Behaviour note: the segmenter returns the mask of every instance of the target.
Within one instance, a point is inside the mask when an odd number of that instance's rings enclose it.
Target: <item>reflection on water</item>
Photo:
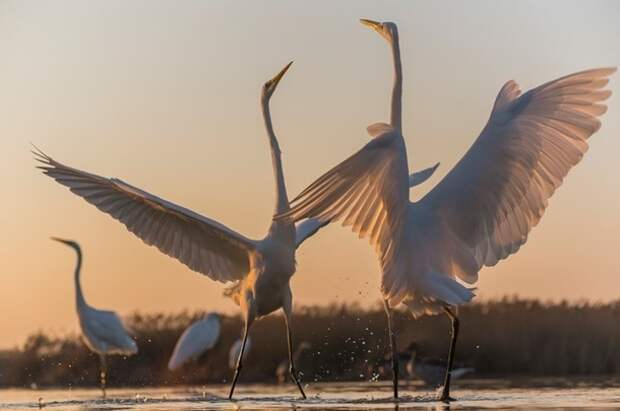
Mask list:
[[[256,385],[240,385],[236,402],[227,401],[228,386],[212,385],[207,387],[118,389],[109,391],[109,399],[104,401],[99,398],[100,391],[95,389],[41,390],[0,390],[0,409],[31,409],[106,410],[134,410],[138,409],[167,410],[240,409],[244,410],[289,409],[361,410],[368,409],[403,410],[412,409],[463,410],[487,408],[502,409],[543,409],[582,408],[620,408],[620,379],[538,379],[522,378],[506,380],[502,379],[462,380],[452,393],[459,400],[447,406],[435,401],[436,393],[414,383],[402,391],[405,395],[395,404],[390,397],[391,387],[389,382],[345,383],[333,383],[313,384],[307,386],[308,400],[303,401],[298,398],[294,386]]]

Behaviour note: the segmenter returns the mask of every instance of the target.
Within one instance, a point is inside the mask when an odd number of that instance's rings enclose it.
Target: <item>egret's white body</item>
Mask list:
[[[241,338],[235,341],[231,346],[229,352],[229,368],[233,370],[236,368],[236,365],[241,352],[241,349],[243,345],[243,339]],[[243,360],[245,360],[249,354],[252,349],[252,339],[248,336],[243,353]]]
[[[40,151],[35,151],[44,172],[99,209],[121,222],[133,233],[149,245],[154,245],[162,252],[177,259],[191,269],[223,283],[235,282],[226,292],[241,308],[245,321],[244,336],[254,320],[282,308],[285,314],[288,342],[291,347],[290,323],[292,307],[292,295],[289,282],[295,271],[295,251],[300,244],[326,223],[316,220],[308,220],[296,225],[290,222],[273,220],[266,236],[259,240],[250,239],[216,221],[139,189],[118,179],[102,177],[61,164]],[[265,125],[269,139],[276,183],[276,214],[290,210],[283,174],[280,149],[273,129],[269,108],[269,101],[278,83],[291,63],[263,86],[261,103]],[[242,366],[240,354],[230,394],[232,398],[239,372]],[[292,363],[290,371],[303,397],[304,393]]]
[[[525,242],[530,231],[540,220],[550,198],[572,166],[578,163],[587,149],[587,140],[601,125],[597,118],[607,110],[601,102],[612,93],[604,88],[615,68],[594,69],[570,75],[551,81],[522,94],[514,81],[507,82],[499,92],[487,124],[470,149],[442,181],[418,202],[409,201],[408,162],[402,130],[402,73],[396,24],[362,20],[387,39],[392,49],[395,73],[390,124],[378,123],[368,127],[372,140],[356,153],[320,177],[293,200],[291,209],[276,218],[291,221],[316,217],[322,221],[340,221],[362,237],[367,237],[376,250],[382,271],[381,285],[390,324],[390,308],[403,302],[415,316],[445,312],[452,318],[453,330],[446,379],[441,399],[449,401],[449,375],[459,323],[453,308],[472,300],[474,290],[463,285],[475,283],[482,266],[491,266],[517,251]],[[397,366],[394,366],[394,395],[397,396]],[[395,364],[395,342],[391,332],[392,351]]]
[[[138,352],[137,344],[127,331],[118,315],[114,311],[99,310],[88,305],[83,294],[80,280],[82,261],[82,252],[78,242],[52,237],[53,240],[60,242],[74,249],[77,254],[77,261],[74,275],[76,302],[76,308],[83,340],[89,349],[100,355],[101,367],[101,386],[103,395],[105,398],[106,371],[105,355],[132,355]]]
[[[185,329],[175,345],[171,358],[169,359],[168,368],[173,371],[178,369],[191,360],[196,359],[215,346],[220,337],[221,327],[221,323],[220,316],[216,313],[210,313],[203,318],[195,322]]]

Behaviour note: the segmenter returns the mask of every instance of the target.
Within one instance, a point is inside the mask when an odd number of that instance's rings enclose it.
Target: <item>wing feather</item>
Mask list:
[[[374,124],[367,129],[375,137],[359,151],[330,170],[305,189],[292,201],[290,210],[276,217],[298,221],[305,218],[315,218],[322,222],[341,221],[343,226],[349,226],[361,237],[368,237],[378,254],[383,267],[389,265],[389,259],[392,252],[391,241],[400,235],[407,210],[408,198],[408,177],[406,153],[402,136],[390,126],[386,124]]]
[[[125,225],[127,229],[148,244],[156,247],[162,252],[178,260],[191,269],[206,275],[217,281],[226,282],[242,279],[249,270],[249,252],[255,248],[253,241],[215,221],[155,196],[117,179],[110,179],[102,177],[61,164],[40,151],[35,150],[36,159],[43,164],[38,168],[77,195]]]
[[[528,234],[541,218],[550,198],[573,166],[579,162],[588,148],[587,139],[601,127],[597,117],[605,113],[607,108],[602,102],[610,96],[611,92],[603,89],[615,68],[590,70],[569,75],[542,85],[522,94],[515,82],[509,81],[500,90],[487,125],[467,153],[433,190],[417,203],[427,219],[435,219],[441,229],[438,237],[443,245],[442,252],[452,249],[452,274],[470,283],[477,281],[477,274],[482,266],[490,266],[516,252],[527,240]],[[470,255],[476,263],[471,265]]]
[[[322,221],[318,219],[310,218],[312,219],[307,219],[295,225],[296,233],[295,243],[297,248],[306,240],[318,232],[322,228],[331,222],[328,220]]]
[[[96,352],[107,354],[131,355],[138,353],[138,348],[134,339],[130,336],[120,318],[115,312],[111,311],[95,309],[89,306],[84,306],[79,312],[80,323],[87,345]]]

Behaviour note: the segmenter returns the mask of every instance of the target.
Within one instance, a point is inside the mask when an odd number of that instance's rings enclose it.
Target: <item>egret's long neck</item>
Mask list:
[[[392,126],[393,127],[402,134],[402,85],[403,81],[401,60],[399,44],[399,37],[397,29],[394,27],[393,37],[390,43],[392,49],[394,69],[394,80],[392,93],[391,110],[391,117],[390,121]]]
[[[86,305],[83,294],[80,281],[80,277],[82,262],[82,254],[80,248],[75,248],[77,255],[77,261],[75,269],[74,277],[76,296],[76,303],[78,307]]]
[[[263,97],[262,102],[262,108],[266,131],[269,139],[272,159],[273,168],[276,186],[276,195],[275,214],[279,214],[289,210],[289,202],[284,179],[280,148],[274,132],[270,113],[269,100]]]

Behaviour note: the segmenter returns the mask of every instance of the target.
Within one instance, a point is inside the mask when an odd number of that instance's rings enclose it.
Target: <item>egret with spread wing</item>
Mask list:
[[[475,283],[482,266],[492,266],[517,251],[542,216],[549,199],[572,167],[577,164],[588,148],[587,139],[601,127],[598,117],[607,110],[602,102],[612,93],[604,88],[615,68],[594,69],[572,74],[541,85],[522,94],[514,80],[507,82],[499,92],[487,124],[466,154],[442,180],[418,202],[409,201],[408,162],[402,130],[402,75],[397,28],[395,24],[361,20],[387,39],[391,47],[395,70],[390,124],[378,123],[368,127],[372,140],[356,153],[320,177],[292,201],[292,209],[275,217],[284,221],[317,218],[325,222],[340,221],[362,237],[367,237],[376,250],[382,271],[382,292],[384,297],[392,348],[394,383],[394,397],[398,395],[398,365],[390,309],[403,302],[415,316],[445,312],[452,320],[452,336],[444,385],[440,400],[449,401],[450,373],[459,326],[455,308],[473,299],[473,289],[462,285]]]
[[[295,271],[295,252],[297,247],[327,222],[316,220],[306,220],[296,226],[290,222],[272,220],[268,233],[262,240],[252,240],[213,220],[135,187],[118,179],[102,177],[61,164],[39,151],[35,151],[44,173],[66,186],[74,193],[121,222],[133,233],[149,245],[154,245],[162,252],[180,261],[191,269],[223,283],[235,282],[226,292],[241,309],[244,319],[244,344],[253,321],[281,308],[284,312],[287,334],[290,363],[289,371],[303,398],[305,394],[299,381],[292,357],[292,339],[290,327],[292,307],[290,280]],[[290,210],[283,173],[280,148],[273,129],[269,107],[269,101],[278,84],[290,66],[292,61],[272,79],[266,82],[262,88],[261,105],[270,146],[276,184],[276,201],[275,212],[279,214]],[[229,396],[232,398],[242,365],[244,345],[242,344]]]
[[[82,291],[80,279],[82,260],[82,252],[79,244],[75,241],[52,237],[52,239],[73,248],[77,254],[77,261],[74,276],[77,312],[83,340],[89,349],[99,355],[100,361],[100,380],[103,398],[106,398],[106,384],[107,374],[106,355],[132,355],[137,353],[138,349],[137,344],[125,329],[121,320],[115,312],[96,309],[87,304]]]

